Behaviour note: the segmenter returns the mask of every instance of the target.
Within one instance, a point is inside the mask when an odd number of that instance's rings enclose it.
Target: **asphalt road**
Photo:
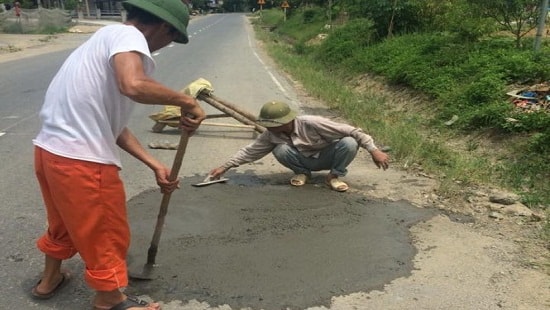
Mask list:
[[[229,172],[230,182],[200,189],[189,186],[255,137],[251,130],[214,126],[203,126],[190,140],[181,171],[182,189],[173,194],[166,227],[160,243],[155,281],[132,284],[130,291],[162,302],[166,310],[231,309],[460,309],[544,309],[548,299],[544,294],[549,278],[535,271],[518,268],[513,255],[518,250],[511,241],[497,239],[472,231],[468,218],[440,216],[424,203],[434,181],[393,170],[382,172],[376,169],[364,152],[351,165],[348,180],[353,189],[344,194],[332,192],[322,185],[322,174],[301,190],[290,188],[287,184],[290,174],[270,156]],[[45,228],[45,218],[39,191],[33,174],[31,141],[38,131],[38,112],[49,80],[71,50],[64,50],[0,64],[0,164],[1,224],[0,291],[4,297],[1,309],[88,309],[93,292],[86,287],[81,275],[83,266],[78,256],[65,263],[77,275],[68,287],[52,300],[41,302],[33,301],[28,294],[42,267],[43,258],[33,244]],[[258,46],[247,18],[241,14],[215,14],[192,20],[189,29],[191,44],[171,45],[155,54],[157,69],[155,78],[176,89],[180,89],[198,78],[205,78],[214,85],[215,95],[254,113],[267,100],[285,100],[304,112],[331,115],[329,110],[302,97],[293,84],[276,70]],[[126,185],[133,236],[130,259],[133,269],[143,262],[153,229],[160,198],[151,171],[128,155],[123,155],[124,168],[121,173]],[[129,126],[143,143],[166,141],[176,144],[179,132],[170,129],[154,134],[148,115],[160,111],[162,107],[138,105]],[[149,150],[169,166],[173,162],[174,150]],[[218,119],[217,122],[238,124],[233,119]],[[205,103],[203,107],[210,113],[219,113]]]

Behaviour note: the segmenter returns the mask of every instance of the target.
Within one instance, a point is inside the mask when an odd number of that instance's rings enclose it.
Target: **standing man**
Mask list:
[[[370,154],[377,167],[387,170],[389,163],[389,156],[377,148],[372,138],[360,129],[346,124],[335,122],[319,116],[306,115],[300,116],[285,103],[272,101],[265,104],[261,109],[257,123],[267,128],[254,142],[241,149],[221,166],[212,170],[210,174],[213,179],[218,179],[230,168],[257,160],[272,152],[276,159],[284,166],[292,170],[295,174],[290,180],[290,184],[294,186],[303,186],[311,176],[312,171],[329,170],[325,180],[326,184],[333,190],[341,192],[348,190],[348,185],[338,178],[346,175],[348,166],[356,156],[359,147],[366,149]]]
[[[15,10],[15,14],[17,22],[20,22],[21,14],[21,9],[20,4],[17,0],[14,5],[15,9],[13,10]]]
[[[121,166],[119,147],[151,168],[162,193],[170,193],[178,187],[178,181],[169,181],[170,169],[150,155],[126,126],[136,103],[181,106],[181,128],[192,133],[205,118],[205,114],[194,98],[168,88],[151,78],[155,65],[151,53],[173,42],[187,43],[188,10],[181,0],[127,0],[123,4],[128,13],[127,23],[102,27],[92,37],[69,56],[51,82],[40,115],[42,127],[33,142],[35,146],[35,169],[47,211],[48,230],[37,242],[37,246],[45,255],[45,266],[40,280],[32,290],[33,296],[39,299],[51,299],[70,279],[70,273],[61,269],[62,261],[79,253],[85,264],[85,281],[96,292],[93,302],[94,309],[161,309],[158,303],[148,303],[125,295],[120,289],[128,285],[126,257],[130,239],[130,229],[127,221],[125,192],[119,173]]]

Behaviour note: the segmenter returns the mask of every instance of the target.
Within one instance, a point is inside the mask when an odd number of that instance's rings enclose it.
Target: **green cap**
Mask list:
[[[286,124],[290,122],[295,119],[298,114],[295,110],[291,109],[288,104],[282,102],[272,101],[263,105],[260,111],[260,114],[258,118],[257,123],[265,127],[278,127]]]
[[[187,6],[180,0],[127,0],[122,3],[124,8],[128,10],[130,6],[133,6],[139,8],[156,16],[174,27],[181,35],[173,41],[180,43],[188,43],[187,26],[189,22],[189,11]]]

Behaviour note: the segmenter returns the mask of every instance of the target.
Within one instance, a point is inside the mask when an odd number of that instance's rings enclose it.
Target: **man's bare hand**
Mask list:
[[[389,167],[389,155],[382,151],[377,149],[378,150],[375,150],[370,153],[373,160],[377,167],[382,169],[385,170]]]
[[[189,132],[189,133],[193,133],[199,127],[201,123],[206,117],[204,110],[197,104],[194,108],[189,110],[184,110],[183,107],[181,111],[180,124],[180,128]]]
[[[211,176],[211,180],[215,180],[220,179],[220,178],[227,170],[227,169],[223,167],[219,167],[210,171],[209,174]]]
[[[164,167],[159,168],[154,170],[157,183],[161,189],[161,193],[166,194],[171,193],[175,190],[179,188],[179,179],[172,181],[169,180],[170,173],[170,169],[164,166]]]

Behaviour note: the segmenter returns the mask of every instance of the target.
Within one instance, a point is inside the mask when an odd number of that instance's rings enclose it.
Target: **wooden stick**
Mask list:
[[[148,250],[147,265],[154,265],[161,235],[165,220],[165,217],[167,213],[168,207],[172,193],[164,193],[163,196],[156,223],[154,232],[150,246]],[[189,139],[189,135],[187,131],[182,130],[179,143],[169,177],[169,181],[175,181],[178,177],[178,176]]]
[[[266,130],[265,127],[259,125],[253,120],[249,118],[244,116],[238,112],[221,103],[215,99],[209,94],[203,91],[199,95],[197,98],[206,102],[221,111],[229,115],[238,121],[246,125],[253,126],[256,131],[262,133]]]
[[[256,116],[249,112],[244,110],[233,104],[219,98],[208,92],[208,96],[227,107],[237,112],[245,117],[250,120],[256,122],[257,118]]]
[[[251,125],[236,124],[222,123],[218,123],[204,122],[204,120],[201,124],[201,126],[214,126],[227,127],[244,128],[255,129],[255,127]]]

